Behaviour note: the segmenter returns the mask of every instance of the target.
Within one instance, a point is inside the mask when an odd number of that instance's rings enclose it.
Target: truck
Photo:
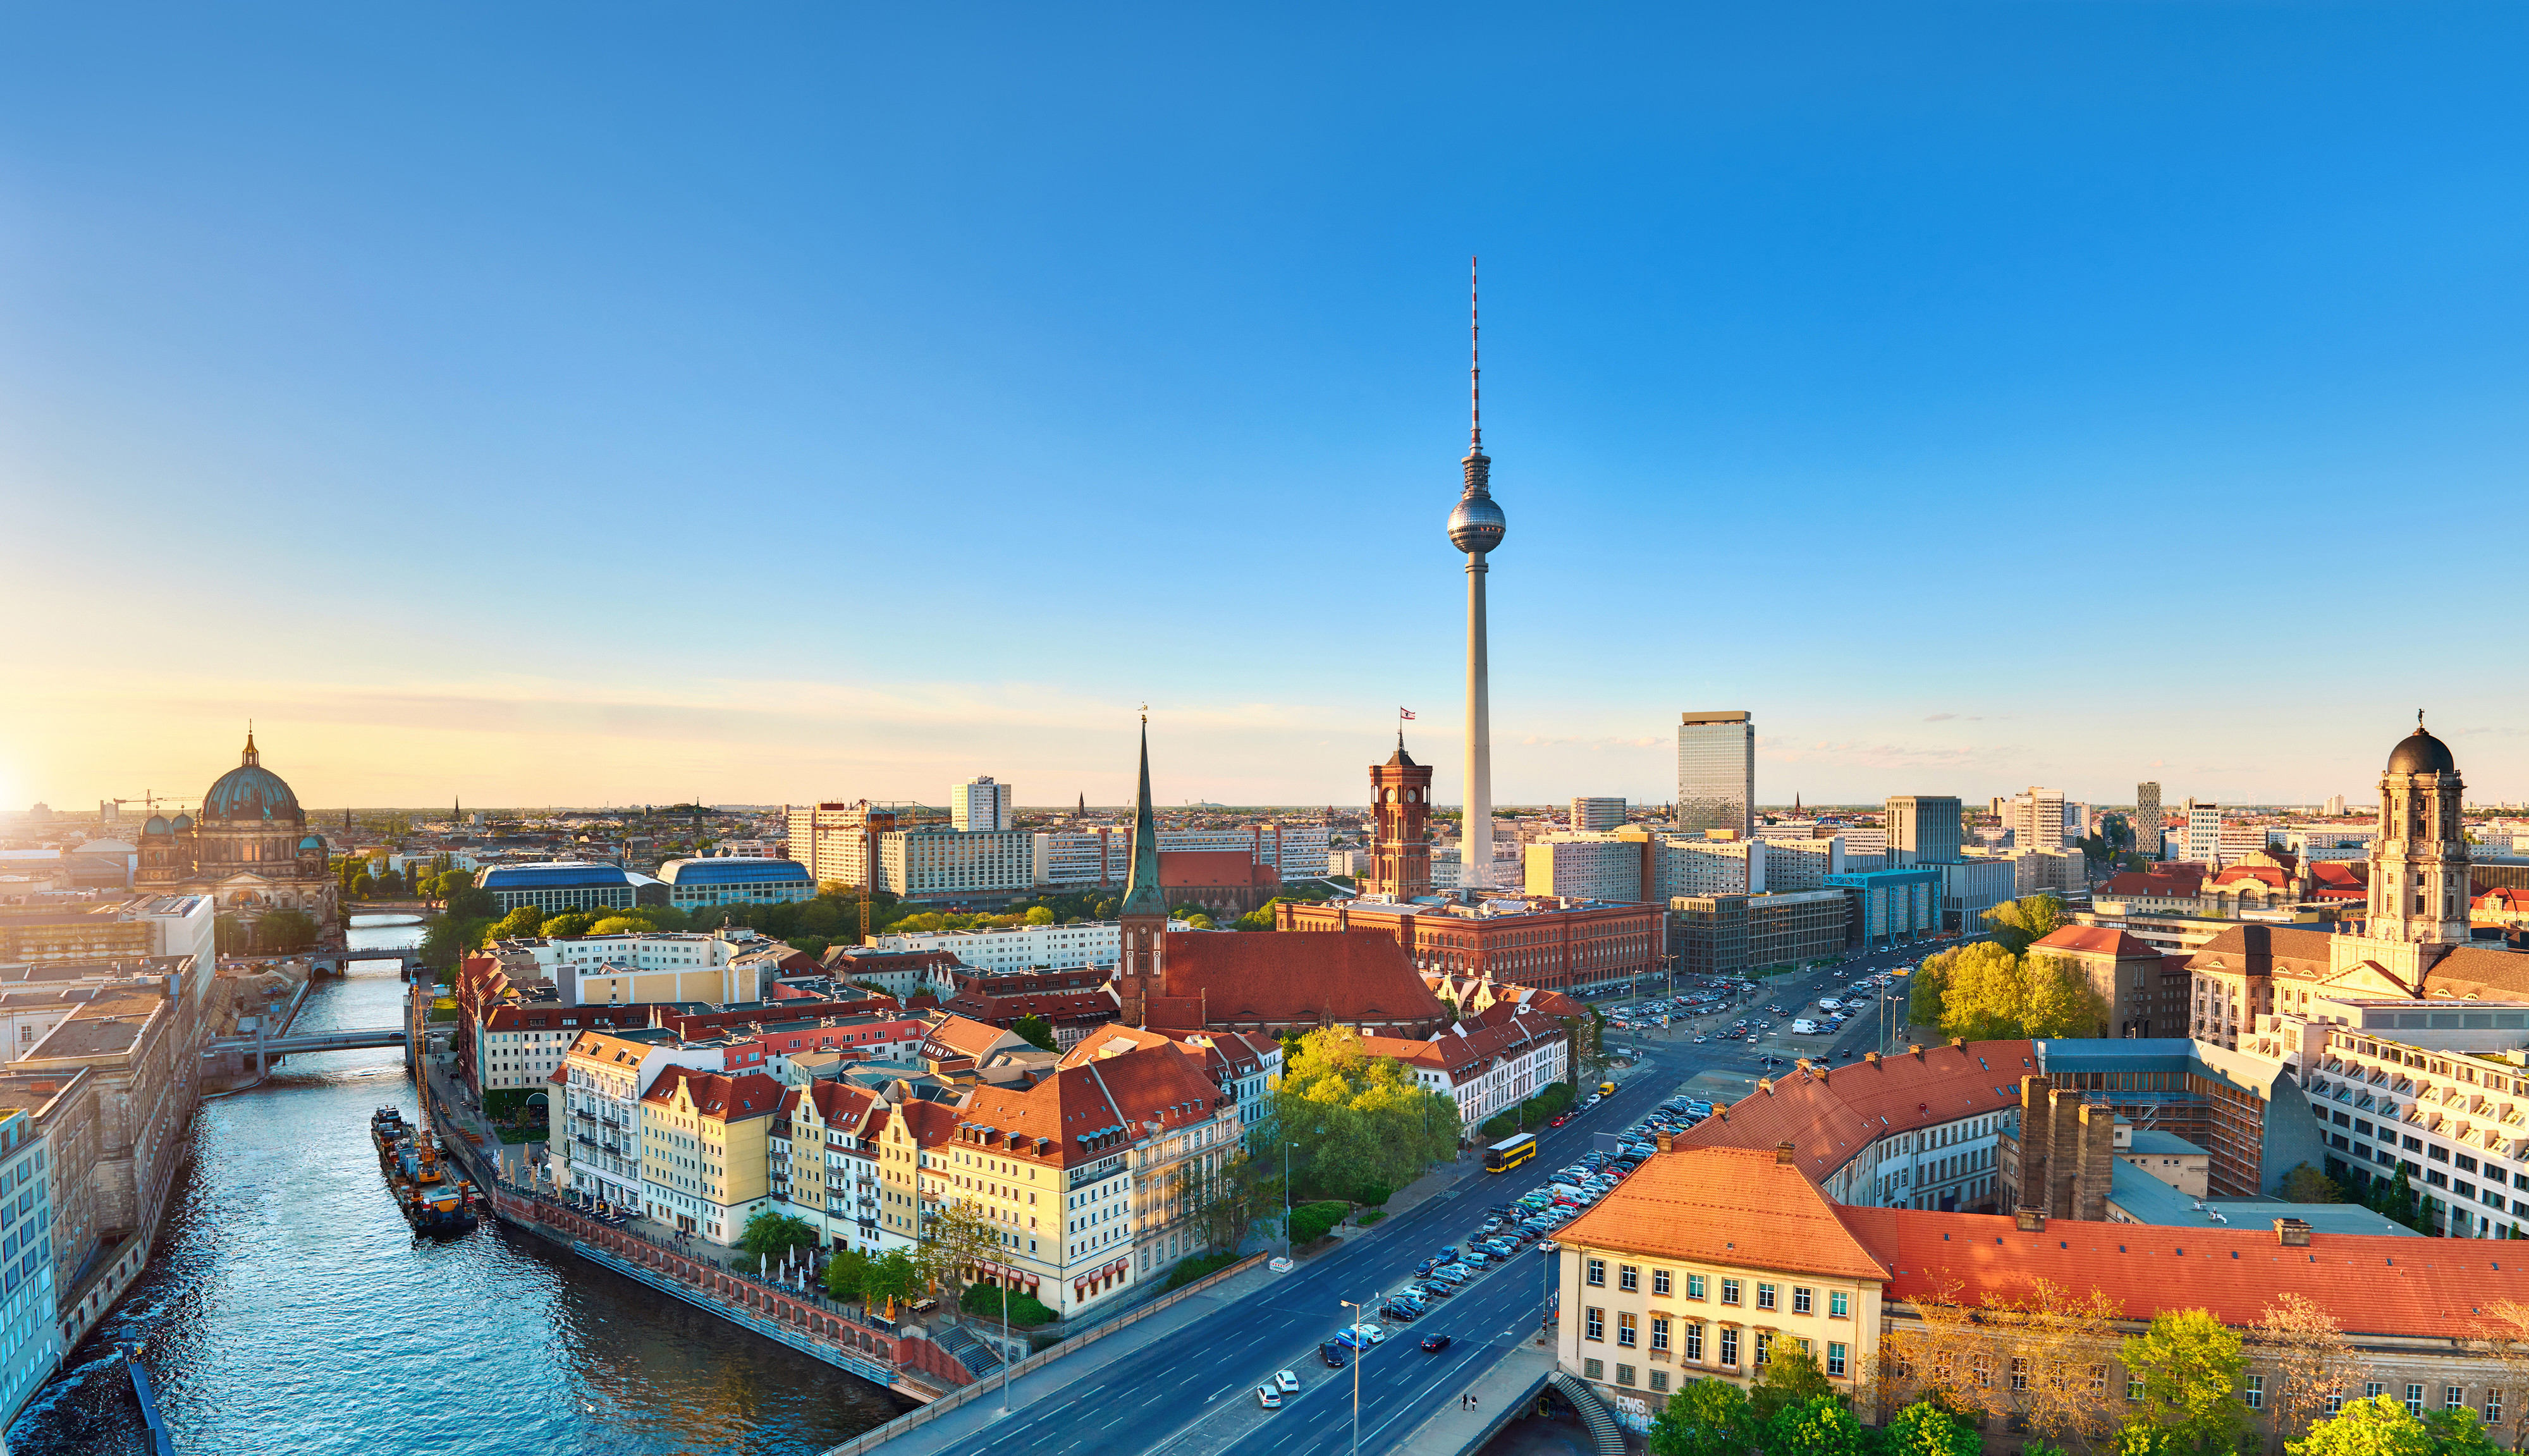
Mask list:
[[[1842,1003],[1839,998],[1832,997],[1820,998],[1816,1004],[1821,1010],[1832,1011],[1839,1009]]]
[[[1822,1029],[1817,1022],[1805,1018],[1795,1020],[1792,1024],[1791,1029],[1794,1034],[1807,1035],[1818,1034]]]

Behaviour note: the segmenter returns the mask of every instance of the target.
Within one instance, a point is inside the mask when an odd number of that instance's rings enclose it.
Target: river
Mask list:
[[[146,1273],[5,1433],[13,1456],[148,1456],[135,1402],[114,1353],[117,1340],[140,1340],[180,1455],[433,1453],[437,1456],[799,1456],[841,1442],[909,1407],[894,1395],[493,1221],[447,1243],[414,1238],[385,1192],[367,1137],[367,1114],[387,1103],[417,1111],[399,1050],[294,1055],[262,1086],[204,1103],[191,1133],[193,1152]],[[299,1030],[397,1024],[404,986],[388,960],[319,984],[296,1020]],[[359,916],[350,934],[356,949],[416,944],[419,927],[405,917]]]

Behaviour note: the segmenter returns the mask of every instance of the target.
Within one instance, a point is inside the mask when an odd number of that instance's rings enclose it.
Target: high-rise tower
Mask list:
[[[2425,730],[2420,713],[2415,730],[2394,747],[2380,781],[2381,800],[2378,832],[2370,850],[2368,939],[2428,944],[2459,944],[2469,941],[2470,851],[2461,823],[2464,784],[2448,746]]]
[[[1116,981],[1120,1018],[1126,1025],[1143,1026],[1149,998],[1161,993],[1167,903],[1160,886],[1158,851],[1151,785],[1145,712],[1142,727],[1136,815],[1128,885],[1118,917],[1121,944]]]
[[[1726,831],[1743,839],[1753,836],[1753,730],[1750,713],[1735,710],[1683,711],[1678,733],[1679,782],[1676,818],[1679,829],[1689,832]]]
[[[1467,556],[1468,607],[1464,822],[1461,886],[1470,890],[1489,887],[1492,856],[1485,584],[1488,552],[1497,547],[1506,532],[1506,516],[1488,494],[1489,458],[1482,452],[1480,438],[1480,318],[1471,258],[1471,449],[1462,461],[1464,484],[1461,500],[1448,518],[1449,540]]]

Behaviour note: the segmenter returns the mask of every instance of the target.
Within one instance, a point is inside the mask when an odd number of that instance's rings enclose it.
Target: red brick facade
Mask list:
[[[1314,903],[1284,900],[1275,906],[1277,931],[1383,930],[1396,938],[1419,971],[1513,982],[1528,987],[1560,991],[1591,988],[1660,973],[1665,946],[1664,914],[1656,904],[1595,905],[1573,909],[1552,908],[1554,900],[1533,900],[1534,913],[1481,916],[1448,913],[1457,907],[1412,903],[1345,901]]]

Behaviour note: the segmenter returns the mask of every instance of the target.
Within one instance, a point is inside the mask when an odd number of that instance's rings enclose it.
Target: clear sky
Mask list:
[[[1759,798],[1840,800],[2047,785],[2113,802],[2149,777],[2172,798],[2360,799],[2418,706],[2453,744],[2476,798],[2526,798],[2519,557],[2529,384],[2529,12],[2513,4],[1870,4],[1844,6],[17,6],[0,17],[0,803],[202,791],[255,720],[266,758],[313,805],[922,797],[992,772],[1031,804],[1128,797],[1134,705],[1150,702],[1159,799],[1357,803],[1402,705],[1445,799],[1458,794],[1464,577],[1442,532],[1466,440],[1466,258],[1483,254],[1486,439],[1510,531],[1491,572],[1496,800],[1672,795],[1678,710],[1745,707],[1760,725]]]

